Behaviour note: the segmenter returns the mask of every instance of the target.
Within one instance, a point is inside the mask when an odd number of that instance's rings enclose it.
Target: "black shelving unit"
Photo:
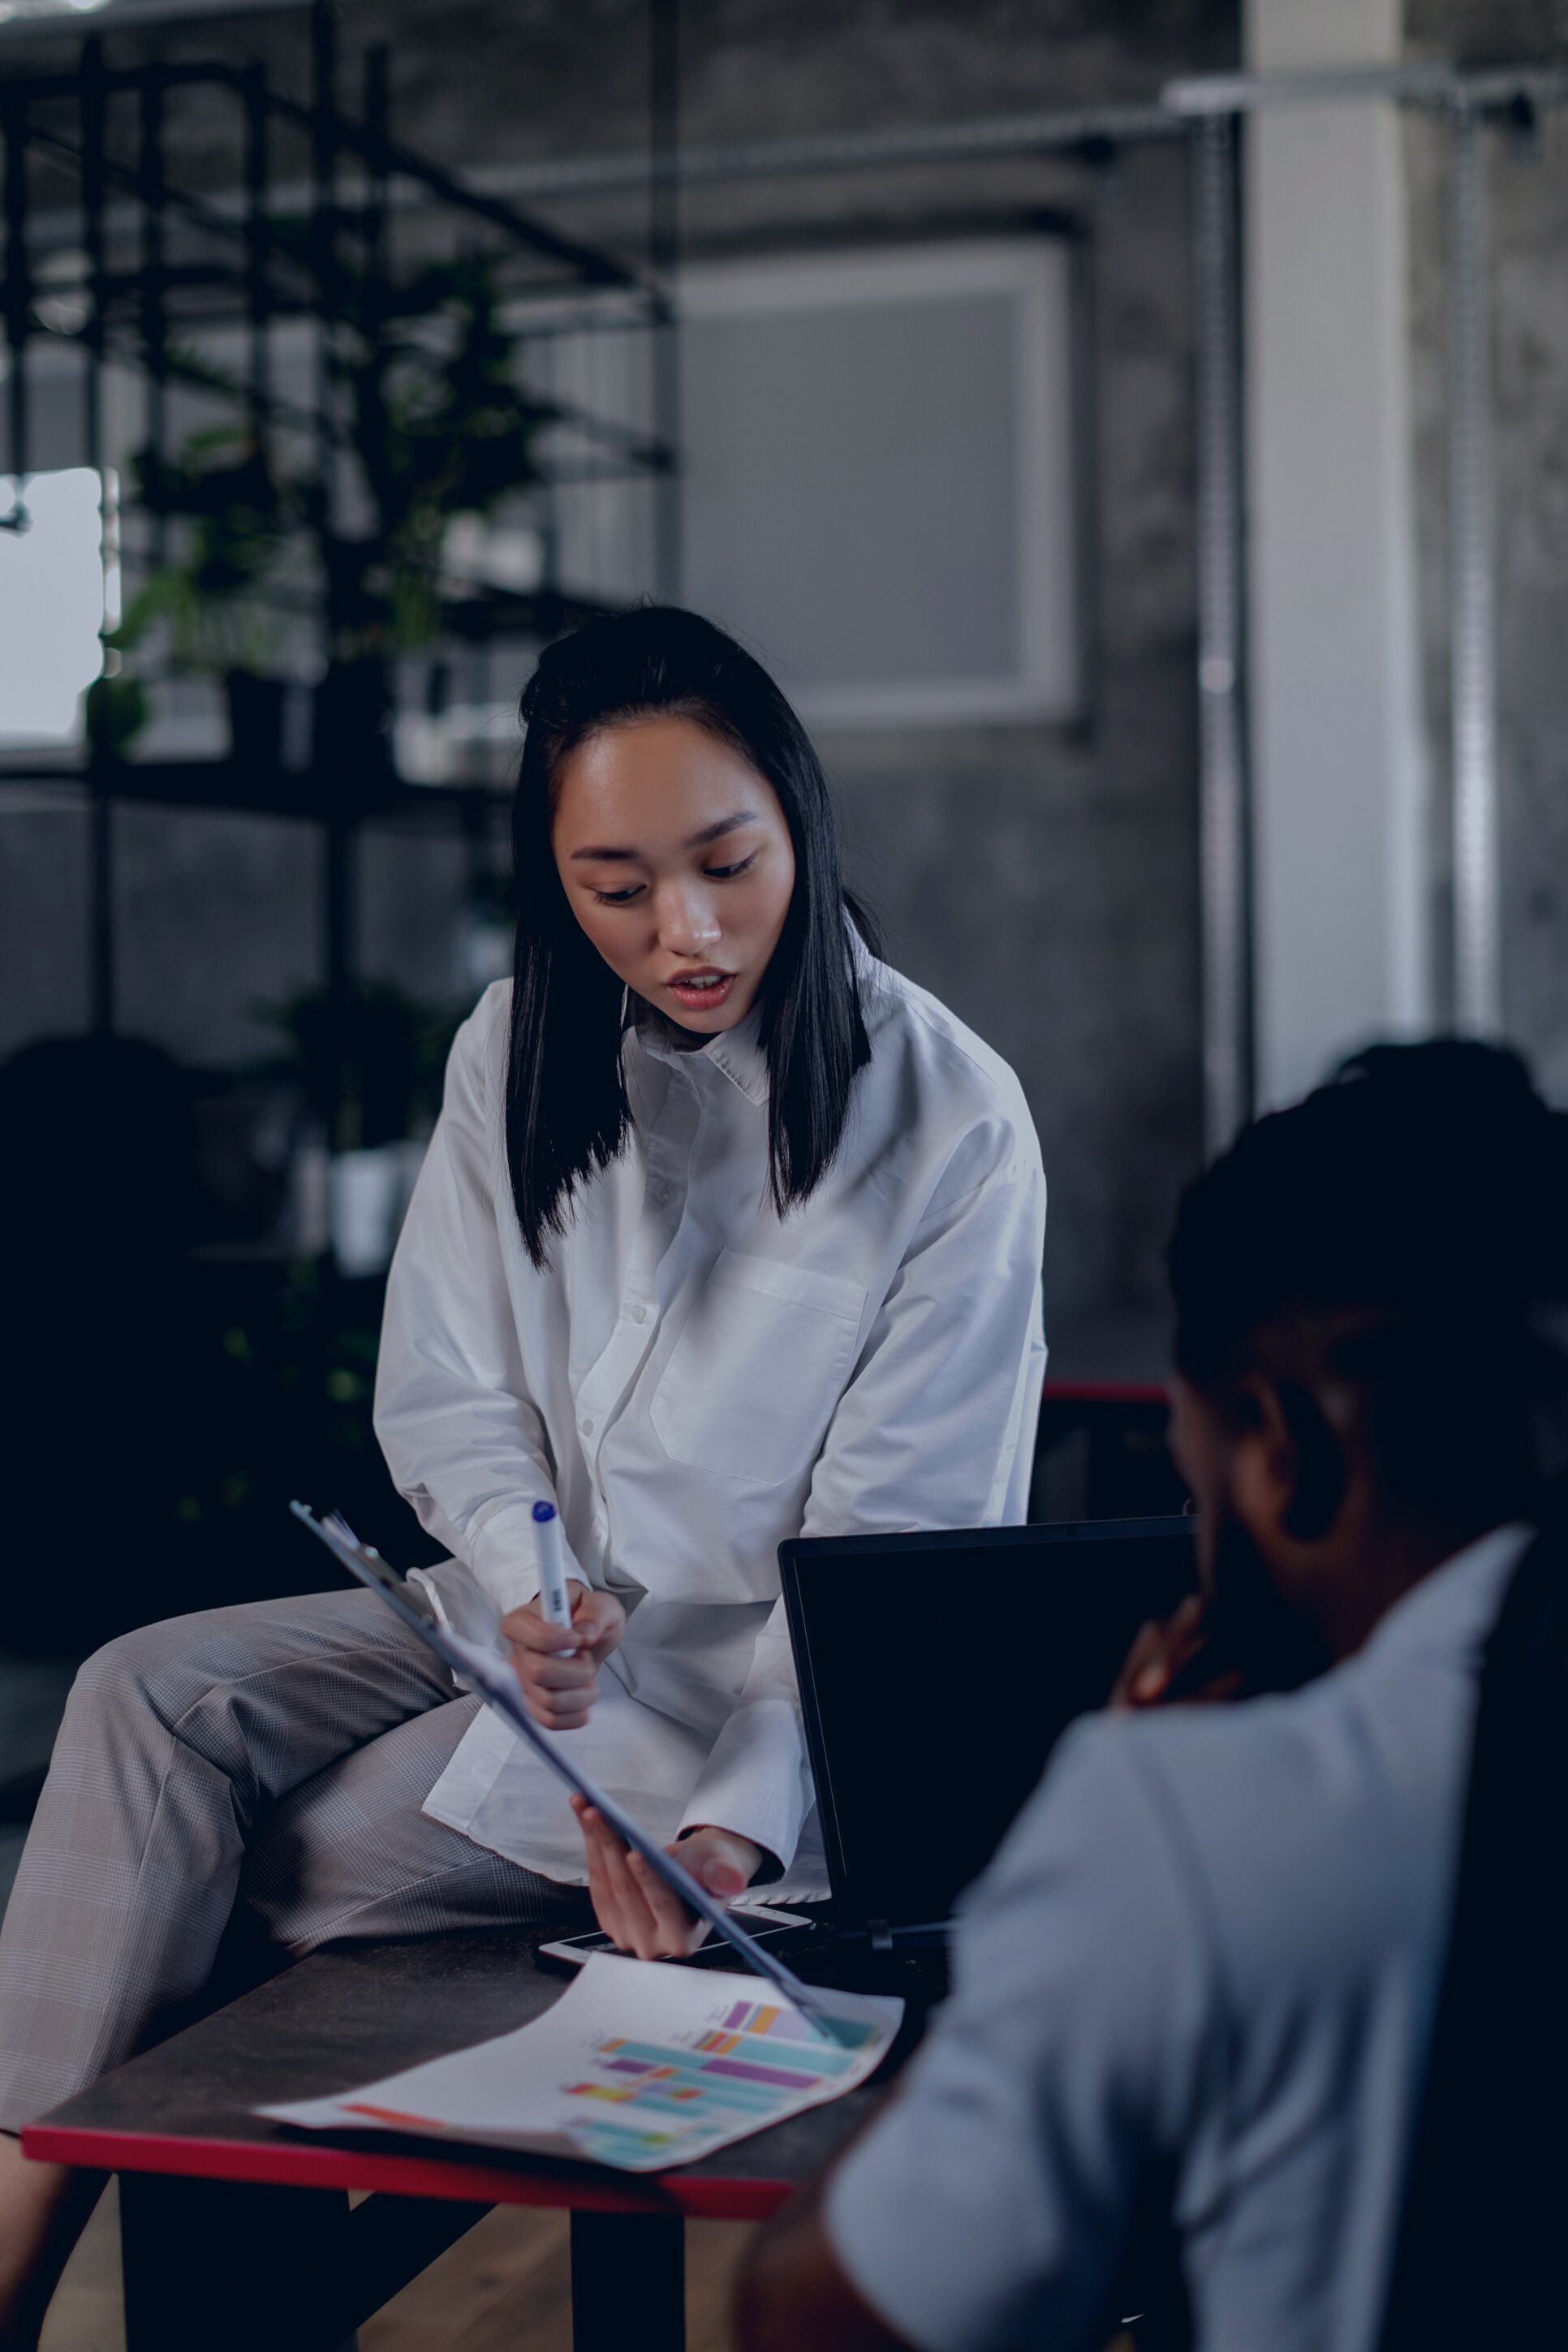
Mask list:
[[[131,364],[146,383],[146,446],[154,466],[167,456],[170,393],[181,384],[211,393],[214,383],[181,337],[190,329],[240,328],[246,356],[230,393],[263,455],[279,434],[310,442],[328,542],[348,438],[331,358],[351,265],[361,288],[391,272],[397,191],[418,191],[420,232],[451,223],[504,268],[509,295],[616,297],[615,324],[653,336],[654,424],[646,435],[578,409],[561,417],[590,450],[553,479],[647,479],[656,485],[656,574],[666,593],[679,582],[675,317],[670,281],[676,260],[676,0],[650,0],[649,252],[634,259],[576,240],[396,141],[388,125],[388,53],[378,46],[363,58],[361,111],[344,110],[336,13],[331,0],[314,0],[310,14],[310,99],[279,89],[260,64],[110,63],[102,37],[85,37],[78,71],[0,80],[5,279],[0,316],[9,363],[5,400],[9,464],[19,495],[0,528],[26,529],[26,482],[35,439],[34,363],[43,345],[60,339],[41,321],[29,238],[35,178],[47,166],[74,177],[81,223],[83,318],[71,337],[82,352],[81,444],[87,466],[104,474],[106,370]],[[474,827],[474,787],[406,784],[374,727],[350,751],[319,727],[316,751],[302,772],[261,768],[246,760],[150,762],[88,756],[78,766],[0,759],[0,780],[86,784],[89,798],[89,959],[93,1031],[114,1032],[113,806],[122,801],[198,810],[247,810],[310,821],[323,829],[322,969],[331,1000],[344,1005],[354,979],[354,840],[366,821],[395,815]],[[531,594],[485,590],[443,610],[447,635],[474,644],[500,635],[543,642],[604,604],[549,581]],[[227,200],[180,186],[169,166],[171,107],[198,90],[231,114],[238,172]],[[303,404],[279,391],[273,351],[279,331],[304,320],[314,341],[313,390]],[[285,218],[275,200],[280,142],[308,161],[310,207],[305,220]],[[162,562],[166,525],[153,515],[143,535],[148,561]]]

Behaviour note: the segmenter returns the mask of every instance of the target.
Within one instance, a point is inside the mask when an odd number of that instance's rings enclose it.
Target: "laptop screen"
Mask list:
[[[841,1927],[918,1925],[945,1920],[962,1889],[984,1868],[1037,1781],[1057,1740],[1074,1717],[1103,1705],[1140,1625],[1169,1612],[1197,1579],[1192,1520],[1173,1517],[889,1537],[797,1539],[781,1547],[780,1560],[811,1759],[821,1809],[836,1917]]]

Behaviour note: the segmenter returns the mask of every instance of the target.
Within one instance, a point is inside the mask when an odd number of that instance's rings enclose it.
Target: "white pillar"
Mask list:
[[[1360,102],[1262,109],[1249,121],[1245,186],[1248,559],[1258,1097],[1263,1106],[1290,1097],[1316,1081],[1334,1057],[1374,1037],[1419,1032],[1430,1018],[1426,758],[1420,708],[1406,259],[1406,206],[1400,118],[1390,104]],[[1397,62],[1401,48],[1401,0],[1247,0],[1247,65],[1259,73]]]

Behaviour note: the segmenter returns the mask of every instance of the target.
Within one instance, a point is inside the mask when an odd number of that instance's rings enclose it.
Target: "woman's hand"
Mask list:
[[[619,1601],[573,1578],[566,1586],[572,1600],[572,1628],[553,1626],[542,1615],[537,1599],[506,1615],[500,1625],[531,1714],[546,1729],[562,1732],[584,1726],[597,1699],[597,1668],[619,1644],[626,1629],[626,1613]]]
[[[1240,1696],[1246,1677],[1239,1668],[1205,1656],[1210,1648],[1209,1603],[1205,1596],[1194,1592],[1185,1598],[1168,1620],[1146,1622],[1139,1632],[1108,1701],[1111,1709],[1132,1710],[1179,1703],[1219,1704]]]
[[[589,1869],[589,1888],[598,1923],[618,1949],[644,1959],[682,1957],[698,1948],[709,1932],[706,1923],[694,1917],[639,1854],[630,1850],[595,1811],[575,1794],[570,1801],[583,1826]],[[694,1830],[668,1849],[705,1890],[721,1902],[728,1902],[749,1885],[763,1859],[761,1848],[739,1834],[706,1825]]]

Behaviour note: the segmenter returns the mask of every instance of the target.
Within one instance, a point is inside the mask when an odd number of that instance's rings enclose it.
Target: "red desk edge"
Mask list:
[[[756,2221],[769,2218],[798,2185],[786,2179],[629,2175],[623,2183],[596,2175],[515,2168],[468,2158],[375,2153],[326,2143],[226,2140],[45,2124],[26,2126],[20,2137],[25,2157],[96,2170],[148,2173],[261,2185],[367,2191],[488,2205],[518,2204],[604,2211],[661,2213],[702,2220]]]

